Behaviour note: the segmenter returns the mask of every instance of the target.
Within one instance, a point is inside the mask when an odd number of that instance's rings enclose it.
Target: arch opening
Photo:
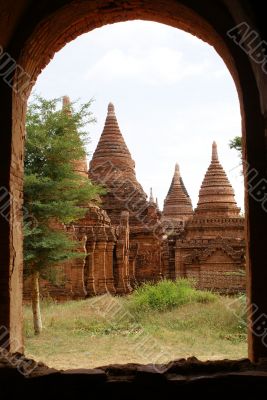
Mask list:
[[[26,99],[32,86],[41,70],[49,61],[54,53],[72,39],[80,34],[109,23],[134,19],[151,20],[164,23],[184,30],[194,34],[211,44],[223,58],[233,77],[237,87],[241,108],[244,149],[244,155],[250,166],[255,167],[261,175],[265,159],[263,152],[258,152],[258,158],[255,154],[263,145],[263,131],[260,102],[256,84],[250,62],[242,52],[232,44],[226,34],[227,30],[233,26],[233,21],[224,8],[220,10],[223,17],[219,25],[212,26],[210,16],[203,17],[203,10],[193,10],[173,1],[166,1],[163,8],[149,1],[145,9],[137,2],[128,2],[127,7],[122,7],[115,3],[95,4],[88,8],[88,2],[84,2],[77,7],[69,5],[50,14],[48,18],[35,25],[25,42],[18,63],[31,77],[31,84],[24,89],[24,98],[14,94],[12,112],[14,117],[12,130],[13,138],[13,150],[11,166],[11,179],[10,188],[11,194],[17,190],[21,193],[21,182],[14,178],[23,173],[22,166],[23,151],[23,131],[26,109]],[[260,207],[255,206],[247,193],[246,197],[248,252],[248,289],[250,301],[264,302],[263,294],[255,296],[255,289],[258,285],[253,277],[259,269],[260,260],[257,256],[257,249],[263,249],[263,243],[257,244],[257,223],[262,217]],[[20,313],[21,303],[20,295],[14,301],[14,294],[18,292],[21,273],[21,236],[13,231],[10,236],[13,243],[13,247],[19,249],[13,261],[13,273],[10,284],[13,289],[13,293],[10,300],[13,305],[13,314],[10,319],[10,331],[21,341],[21,327],[18,321]],[[251,358],[256,359],[266,351],[262,343],[253,336],[253,332],[250,332],[249,346]],[[251,85],[244,85],[248,78]],[[253,135],[256,140],[253,145]],[[253,105],[250,99],[254,100]],[[253,270],[251,266],[253,260]]]

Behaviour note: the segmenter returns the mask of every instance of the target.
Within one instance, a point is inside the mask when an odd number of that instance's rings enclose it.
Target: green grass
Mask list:
[[[181,280],[175,282],[163,281],[156,285],[146,284],[140,287],[131,295],[127,297],[111,297],[106,295],[91,299],[58,303],[50,300],[42,303],[42,310],[44,329],[40,337],[33,335],[31,310],[30,306],[25,306],[25,321],[24,325],[26,354],[44,362],[50,366],[63,369],[83,367],[90,368],[113,363],[125,363],[130,362],[147,363],[154,362],[158,353],[164,351],[166,355],[164,361],[194,355],[202,360],[228,358],[235,359],[247,356],[246,331],[244,312],[244,297],[224,297],[207,292],[197,291],[190,282]]]
[[[216,295],[210,292],[197,290],[193,287],[193,282],[187,279],[179,279],[175,281],[167,280],[163,280],[156,284],[150,283],[146,283],[137,288],[134,293],[130,296],[129,307],[134,312],[138,312],[146,310],[150,310],[165,311],[189,303],[208,303],[213,302],[217,299]]]

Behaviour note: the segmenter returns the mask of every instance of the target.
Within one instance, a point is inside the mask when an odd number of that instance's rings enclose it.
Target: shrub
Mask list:
[[[194,288],[193,282],[187,279],[178,279],[175,281],[167,280],[163,280],[155,284],[151,283],[145,283],[138,287],[133,294],[129,296],[129,306],[132,312],[136,312],[149,310],[162,311],[168,310],[186,304],[195,302],[204,303],[208,303],[216,300],[217,296],[211,292],[198,290]]]

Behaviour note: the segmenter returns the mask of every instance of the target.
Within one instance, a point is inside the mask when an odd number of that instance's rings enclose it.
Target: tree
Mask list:
[[[235,149],[239,152],[240,158],[242,155],[242,138],[241,136],[237,136],[235,137],[233,138],[235,139],[230,140],[229,144],[230,148],[231,149]]]
[[[80,106],[78,111],[74,111],[74,105],[70,104],[61,109],[57,106],[62,99],[46,100],[39,96],[35,96],[34,102],[29,105],[26,120],[25,176],[24,184],[24,254],[25,274],[31,277],[32,287],[32,303],[34,330],[35,334],[39,334],[42,329],[42,324],[40,308],[39,283],[39,277],[49,278],[49,269],[61,262],[78,256],[77,243],[65,228],[83,217],[86,211],[84,205],[96,198],[101,192],[101,188],[91,183],[89,179],[75,171],[75,164],[86,157],[85,146],[88,142],[87,125],[95,121],[90,110],[92,100]]]

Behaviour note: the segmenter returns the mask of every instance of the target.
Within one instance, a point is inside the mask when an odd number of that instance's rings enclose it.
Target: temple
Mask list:
[[[206,173],[199,192],[199,198],[197,206],[192,217],[187,222],[183,233],[177,239],[175,243],[175,276],[192,277],[200,288],[215,290],[220,292],[233,293],[244,290],[245,284],[244,260],[245,254],[244,223],[244,218],[240,216],[240,209],[237,207],[234,196],[234,191],[218,158],[217,145],[213,141],[211,162]]]
[[[87,204],[84,218],[68,228],[75,239],[79,241],[81,251],[85,256],[58,266],[64,278],[60,285],[42,281],[42,293],[61,298],[78,298],[106,293],[117,294],[126,294],[131,292],[137,284],[147,281],[157,281],[164,278],[175,279],[182,277],[193,279],[199,288],[213,290],[224,293],[233,293],[245,291],[244,260],[245,247],[244,236],[244,220],[235,201],[233,189],[218,158],[217,144],[213,141],[211,161],[201,185],[197,207],[193,210],[192,203],[182,178],[179,165],[176,164],[170,186],[161,212],[151,189],[149,199],[136,177],[134,161],[122,135],[116,116],[114,106],[111,102],[108,106],[107,116],[101,136],[88,168],[86,159],[74,162],[74,170],[105,188],[105,194],[101,196],[100,204]],[[69,111],[69,100],[66,95],[63,99],[63,110]],[[24,292],[27,296],[27,284]]]
[[[161,220],[168,229],[169,230],[178,230],[182,227],[184,227],[185,223],[193,214],[192,203],[184,184],[183,180],[180,173],[179,165],[176,162],[174,173],[168,193],[164,201],[164,205]]]
[[[149,200],[140,183],[137,181],[135,171],[135,164],[128,149],[120,130],[115,113],[114,106],[111,102],[108,106],[108,111],[103,131],[89,166],[89,177],[94,183],[101,184],[106,190],[106,194],[102,198],[102,202],[101,206],[107,213],[111,219],[111,223],[116,227],[119,223],[121,212],[129,212],[129,246],[128,257],[129,269],[128,282],[133,288],[137,282],[148,280],[156,280],[160,278],[161,246],[162,236],[162,232],[160,224],[160,212],[151,192]]]

